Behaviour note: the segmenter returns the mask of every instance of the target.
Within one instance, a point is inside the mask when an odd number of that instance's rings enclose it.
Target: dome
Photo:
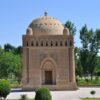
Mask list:
[[[29,27],[28,28],[26,31],[26,35],[33,35],[32,29]]]
[[[63,35],[69,35],[69,29],[68,28],[64,28],[63,31]]]
[[[29,26],[32,30],[33,31],[33,35],[37,36],[44,35],[63,35],[63,30],[64,28],[60,21],[54,18],[47,15],[47,12],[44,13],[46,14],[42,17],[36,19],[32,21],[32,22]]]

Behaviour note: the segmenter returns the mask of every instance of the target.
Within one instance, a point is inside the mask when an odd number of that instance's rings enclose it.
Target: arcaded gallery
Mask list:
[[[48,16],[48,14],[46,11],[43,16],[33,20],[29,25],[25,33],[22,38],[23,44],[23,58],[22,77],[22,81],[23,89],[36,89],[40,87],[47,87],[51,90],[74,90],[77,88],[75,76],[75,70],[74,51],[74,38],[73,36],[69,34],[69,32],[68,28],[64,28],[64,27],[60,21],[52,17]]]

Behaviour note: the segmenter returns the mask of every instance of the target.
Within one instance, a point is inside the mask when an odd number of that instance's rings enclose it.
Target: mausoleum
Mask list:
[[[22,80],[23,89],[36,89],[40,87],[47,87],[52,90],[74,90],[78,87],[76,85],[75,74],[75,69],[74,50],[74,38],[73,36],[69,34],[69,32],[68,28],[64,28],[64,27],[60,21],[52,17],[48,16],[47,12],[45,12],[44,16],[36,19],[31,22],[26,31],[26,34],[22,36],[23,44],[23,55]]]

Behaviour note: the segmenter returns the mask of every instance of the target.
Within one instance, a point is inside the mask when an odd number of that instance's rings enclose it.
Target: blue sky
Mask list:
[[[77,29],[77,32],[75,38],[75,44],[76,46],[80,46],[79,31],[84,24],[87,24],[88,28],[94,28],[92,29],[100,28],[100,0],[0,0],[0,44],[2,47],[5,43],[9,43],[15,46],[23,45],[22,44],[22,35],[26,33],[25,32],[28,26],[31,22],[34,19],[38,17],[43,16],[45,10],[47,10],[49,16],[52,16],[58,19],[63,23],[64,23],[68,20],[72,21],[75,25]]]

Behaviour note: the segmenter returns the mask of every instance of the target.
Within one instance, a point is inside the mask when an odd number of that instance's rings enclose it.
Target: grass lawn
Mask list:
[[[91,81],[90,79],[86,79],[78,78],[77,80],[77,84],[80,86],[100,86],[100,80],[98,76],[97,78],[96,78]]]
[[[81,100],[100,100],[100,98],[84,98]]]

